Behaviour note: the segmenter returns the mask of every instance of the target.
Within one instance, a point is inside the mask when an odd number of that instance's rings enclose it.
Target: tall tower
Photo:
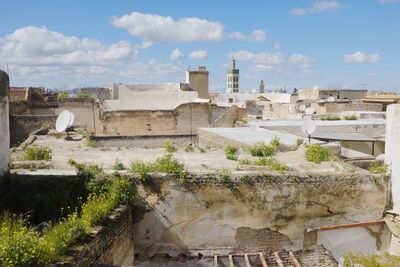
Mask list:
[[[239,91],[239,69],[236,69],[236,60],[233,58],[232,58],[230,66],[228,67],[227,74],[227,92],[232,93],[238,93]]]
[[[264,82],[262,79],[259,86],[259,92],[260,94],[264,94],[265,88]]]

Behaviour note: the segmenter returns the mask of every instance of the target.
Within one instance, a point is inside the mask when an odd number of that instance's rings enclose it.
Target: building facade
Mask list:
[[[199,92],[198,93],[199,98],[209,99],[209,72],[207,71],[205,66],[200,66],[199,65],[198,70],[193,71],[189,69],[186,73],[186,83],[189,84],[189,87]]]

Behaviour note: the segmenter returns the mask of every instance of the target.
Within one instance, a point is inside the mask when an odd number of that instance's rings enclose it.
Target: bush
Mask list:
[[[170,140],[166,140],[164,144],[164,148],[165,148],[167,153],[172,153],[176,152],[177,149],[173,146]]]
[[[289,167],[286,165],[280,162],[273,158],[268,158],[270,159],[267,159],[266,163],[272,171],[280,173],[283,173],[289,170]]]
[[[224,150],[226,158],[230,160],[237,160],[238,156],[237,155],[238,149],[230,145],[229,145],[227,146],[226,146]]]
[[[358,117],[354,114],[352,115],[348,115],[343,118],[346,120],[358,120]]]
[[[77,95],[76,97],[81,100],[86,100],[93,99],[93,98],[90,94],[86,92],[80,91]]]
[[[114,164],[113,166],[113,170],[117,171],[124,170],[125,170],[125,168],[122,162],[118,159],[116,159]]]
[[[338,116],[336,115],[326,115],[328,116],[324,116],[320,117],[320,120],[327,120],[329,121],[340,120],[342,119]]]
[[[36,231],[25,226],[24,220],[20,217],[5,212],[0,220],[0,266],[6,267],[19,266],[43,266],[50,263],[50,258],[40,239],[39,235]]]
[[[231,171],[230,173],[229,169],[224,168],[220,170],[219,174],[219,178],[221,182],[225,183],[229,183],[231,180],[230,175],[231,177]]]
[[[274,141],[273,139],[270,143],[275,142],[272,144],[266,144],[263,142],[262,141],[257,143],[250,147],[250,152],[252,156],[264,157],[268,157],[273,155],[276,153],[277,147],[278,145],[279,147],[279,140]]]
[[[58,101],[62,101],[69,98],[69,95],[67,91],[61,91],[57,93],[57,99]]]
[[[354,267],[358,266],[369,267],[395,267],[400,266],[400,257],[398,256],[391,255],[387,253],[382,254],[384,255],[375,255],[377,254],[367,255],[361,254],[355,255],[349,254],[344,256],[344,260],[343,265],[345,267]]]
[[[374,174],[387,175],[387,170],[388,170],[387,166],[384,162],[378,161],[372,163],[369,169],[369,172]]]
[[[75,161],[71,159],[69,159],[68,162],[69,165],[75,168],[76,168],[78,176],[80,176],[86,179],[95,179],[96,177],[98,178],[100,174],[103,174],[103,169],[101,165],[95,164],[80,164]]]
[[[304,142],[304,140],[300,138],[297,138],[296,141],[296,145],[297,147],[301,146]]]
[[[153,171],[153,167],[151,164],[147,164],[141,161],[136,161],[138,162],[132,162],[131,165],[131,170],[134,172],[139,174],[139,178],[142,182],[146,181],[149,177],[149,172],[151,172]]]
[[[271,141],[270,144],[275,150],[276,151],[278,150],[280,143],[280,141],[278,137],[274,137]]]
[[[52,150],[49,148],[45,146],[33,145],[29,146],[26,146],[24,149],[24,160],[41,160],[50,161],[52,157]]]
[[[308,145],[306,148],[306,157],[309,162],[312,162],[319,163],[323,161],[329,161],[330,157],[330,154],[329,149],[320,145]]]
[[[187,145],[185,149],[185,152],[194,152],[194,148],[192,144],[191,143]]]

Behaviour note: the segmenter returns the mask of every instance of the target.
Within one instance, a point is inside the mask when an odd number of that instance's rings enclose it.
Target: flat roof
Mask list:
[[[311,138],[314,138],[322,140],[343,141],[354,141],[373,142],[377,140],[364,134],[355,132],[343,132],[339,133],[321,132],[316,132],[312,134],[311,133]]]
[[[376,124],[385,125],[386,123],[386,119],[372,118],[370,119],[347,120],[324,121],[322,120],[313,120],[317,126],[331,126],[352,125],[372,125]],[[290,119],[286,120],[266,120],[248,121],[249,125],[262,127],[264,126],[268,127],[269,126],[296,126],[301,127],[306,120],[304,119]]]

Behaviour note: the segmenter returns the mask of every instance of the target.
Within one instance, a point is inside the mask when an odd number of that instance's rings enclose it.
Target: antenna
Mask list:
[[[365,86],[367,85],[369,84],[367,84],[363,82],[364,83],[359,84],[362,85],[363,90],[365,90]]]
[[[309,145],[311,141],[311,135],[316,129],[316,125],[314,121],[312,120],[306,120],[303,124],[301,128],[302,132],[306,135],[307,135],[309,140]]]
[[[70,139],[69,134],[69,130],[68,128],[73,125],[74,119],[75,117],[73,113],[68,110],[63,110],[65,111],[61,112],[57,119],[56,124],[56,131],[58,132],[62,132],[67,131],[67,135],[66,140],[68,140]]]

